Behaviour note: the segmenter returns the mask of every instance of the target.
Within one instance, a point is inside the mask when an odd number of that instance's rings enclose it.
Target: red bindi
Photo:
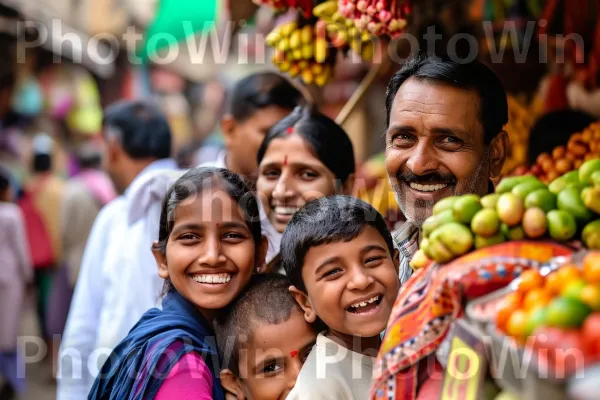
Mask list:
[[[288,160],[287,162],[288,158],[287,155],[284,157],[283,166],[287,166]]]
[[[295,358],[299,353],[299,351],[298,350],[294,350],[290,352],[290,354],[291,358]]]
[[[293,127],[290,127],[286,129],[286,133],[289,135],[291,135],[293,133],[294,129]]]

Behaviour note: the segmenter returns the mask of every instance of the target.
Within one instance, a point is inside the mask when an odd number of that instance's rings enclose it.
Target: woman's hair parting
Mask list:
[[[254,240],[256,249],[260,247],[262,239],[259,210],[255,195],[242,177],[226,169],[201,167],[191,169],[178,179],[167,192],[163,201],[161,212],[157,249],[165,253],[168,240],[174,225],[174,211],[184,201],[194,196],[198,196],[207,190],[224,190],[240,206],[244,213],[245,220]]]
[[[328,169],[343,183],[349,176],[355,172],[355,162],[353,146],[346,132],[341,127],[328,117],[317,111],[311,105],[296,107],[293,112],[276,124],[269,132],[260,146],[257,157],[258,164],[260,164],[271,142],[275,139],[294,133],[300,135],[310,146],[315,154]]]

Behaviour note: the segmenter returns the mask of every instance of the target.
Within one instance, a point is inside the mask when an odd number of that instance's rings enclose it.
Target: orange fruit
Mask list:
[[[590,283],[600,283],[600,252],[591,252],[584,257],[583,264],[583,275],[586,281]]]
[[[525,294],[523,302],[523,306],[526,310],[530,311],[537,307],[541,307],[547,305],[551,301],[552,297],[545,289],[541,288],[532,289],[532,290]]]
[[[537,269],[531,269],[523,272],[520,277],[521,281],[519,282],[518,291],[523,294],[533,289],[540,288],[544,285],[544,279],[541,275]]]
[[[556,295],[560,293],[562,289],[562,283],[560,280],[560,275],[555,272],[552,273],[546,276],[545,287],[545,289],[548,293],[552,295]]]
[[[576,280],[581,278],[581,271],[577,266],[568,264],[561,267],[555,272],[557,274],[561,284],[561,288],[567,286],[571,281]]]
[[[519,339],[523,338],[525,336],[529,317],[529,314],[525,310],[521,309],[517,309],[509,317],[507,322],[506,331],[509,335]]]
[[[600,310],[600,286],[589,284],[580,291],[579,299],[585,304],[593,310],[596,311]]]
[[[517,293],[511,293],[503,298],[498,305],[496,309],[496,326],[502,331],[506,331],[507,322],[512,313],[516,310],[520,308],[520,299]]]

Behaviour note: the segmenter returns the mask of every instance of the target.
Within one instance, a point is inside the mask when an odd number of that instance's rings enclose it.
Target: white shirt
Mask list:
[[[151,164],[139,174],[124,194],[111,202],[101,210],[92,228],[84,253],[80,271],[60,349],[58,377],[57,400],[76,400],[85,399],[104,360],[147,310],[157,305],[163,283],[157,272],[156,264],[150,249],[153,241],[157,239],[161,203],[169,185],[165,181],[155,178],[163,176],[173,181],[183,172],[177,171],[171,177],[165,170],[173,171],[175,165],[172,160],[160,160]]]

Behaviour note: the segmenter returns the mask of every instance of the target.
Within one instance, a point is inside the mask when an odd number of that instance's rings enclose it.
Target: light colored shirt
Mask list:
[[[361,400],[368,399],[370,391],[375,358],[351,351],[328,338],[321,332],[317,338],[316,344],[307,358],[298,376],[295,386],[289,394],[286,400]]]
[[[168,185],[162,180],[153,186],[151,177],[159,171],[175,169],[175,163],[171,160],[159,160],[150,165],[140,173],[125,192],[102,209],[93,225],[85,250],[61,346],[59,362],[57,400],[85,399],[102,364],[113,348],[123,339],[145,311],[157,305],[163,282],[158,276],[156,264],[150,249],[153,241],[157,239],[161,197],[158,193],[162,189],[162,197],[166,192]]]
[[[419,243],[418,244],[419,229],[407,221],[393,234],[394,242],[400,253],[400,263],[399,274],[400,282],[403,283],[409,279],[413,272],[413,270],[409,263],[412,258],[417,251]]]

